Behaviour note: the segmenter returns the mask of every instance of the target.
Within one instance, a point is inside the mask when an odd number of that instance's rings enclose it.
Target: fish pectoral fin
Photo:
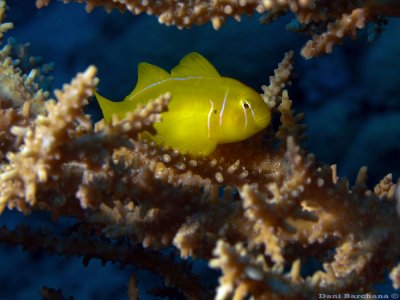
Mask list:
[[[220,78],[221,76],[212,64],[205,58],[197,52],[191,52],[181,59],[179,63],[176,67],[172,69],[171,74],[172,78],[182,78],[195,76],[196,77],[205,77]]]
[[[195,156],[207,156],[215,150],[217,144],[216,140],[208,136],[207,128],[207,124],[203,124],[197,119],[195,115],[191,116],[171,113],[166,113],[162,115],[163,121],[153,125],[158,133],[150,138],[157,143],[177,150],[183,154],[189,154]]]

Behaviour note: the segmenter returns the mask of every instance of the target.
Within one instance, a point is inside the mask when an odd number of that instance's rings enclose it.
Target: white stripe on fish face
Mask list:
[[[244,117],[245,121],[244,125],[244,129],[246,129],[248,123],[247,114],[247,110],[245,109],[243,109]]]
[[[221,111],[219,117],[219,124],[221,128],[222,125],[222,120],[225,107],[229,91],[229,88],[228,88],[224,96],[224,99],[222,104]]]
[[[254,122],[256,120],[255,115],[255,113],[252,107],[253,106],[250,106],[250,110],[253,117]]]
[[[210,138],[211,132],[211,117],[214,111],[214,103],[210,98],[209,101],[211,105],[210,112],[209,110],[207,123],[208,129],[208,138]]]

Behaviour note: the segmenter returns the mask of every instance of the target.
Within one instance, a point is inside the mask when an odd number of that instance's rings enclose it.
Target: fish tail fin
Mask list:
[[[114,102],[102,96],[96,92],[95,91],[95,96],[99,104],[103,114],[104,119],[107,124],[111,123],[112,115],[118,112],[119,110],[119,102]]]

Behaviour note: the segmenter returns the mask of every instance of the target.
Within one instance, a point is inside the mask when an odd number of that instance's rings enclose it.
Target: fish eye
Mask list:
[[[245,109],[250,109],[251,108],[249,103],[246,101],[242,103],[242,107]]]
[[[213,112],[215,114],[217,114],[218,110],[217,112],[217,109],[214,109]]]

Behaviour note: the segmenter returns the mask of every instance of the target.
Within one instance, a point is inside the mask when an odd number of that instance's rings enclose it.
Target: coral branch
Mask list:
[[[261,87],[263,91],[261,95],[266,103],[271,108],[275,107],[276,104],[280,103],[279,98],[282,91],[289,82],[290,77],[292,69],[293,69],[292,62],[294,51],[286,52],[283,61],[278,64],[278,68],[274,70],[274,76],[270,76],[269,81],[270,79],[270,84],[267,86],[264,85]]]
[[[85,73],[79,74],[71,84],[64,87],[64,91],[55,91],[58,103],[53,100],[46,102],[46,106],[47,116],[39,115],[30,128],[10,130],[18,135],[20,131],[24,141],[19,153],[8,153],[9,164],[4,168],[0,178],[2,186],[2,190],[0,194],[0,209],[3,210],[6,205],[13,206],[18,206],[20,210],[26,210],[25,202],[32,206],[36,204],[36,199],[37,183],[48,181],[49,175],[55,170],[59,168],[59,164],[62,159],[60,148],[70,133],[74,136],[75,120],[81,121],[81,125],[90,128],[90,124],[88,118],[84,116],[82,108],[87,102],[87,98],[91,96],[95,83],[94,77],[96,72],[95,67],[90,67]],[[22,194],[14,188],[17,186],[23,186],[23,190]],[[9,202],[9,198],[14,200]],[[15,200],[19,198],[19,202]]]
[[[355,9],[349,14],[345,14],[337,21],[328,25],[328,31],[318,36],[313,37],[313,40],[307,42],[301,51],[301,53],[304,57],[309,58],[319,56],[324,53],[331,53],[332,51],[333,45],[337,44],[342,41],[345,36],[356,37],[356,30],[364,27],[367,21],[368,15],[366,9]]]
[[[74,232],[70,234],[66,230],[66,236],[56,236],[51,231],[45,230],[41,230],[31,231],[27,226],[20,226],[11,231],[4,227],[0,228],[0,239],[2,243],[10,245],[20,245],[27,250],[41,250],[53,254],[83,257],[85,264],[88,264],[91,259],[95,258],[100,259],[104,262],[118,262],[123,266],[130,265],[134,265],[140,268],[145,268],[151,271],[161,274],[170,285],[174,285],[180,288],[188,298],[199,297],[203,298],[207,296],[207,291],[199,281],[198,277],[190,273],[189,265],[184,262],[178,263],[167,256],[161,256],[156,251],[146,250],[140,247],[131,246],[131,243],[121,241],[117,245],[111,241],[108,241],[94,237],[90,237],[90,229],[85,229],[84,226],[74,228]]]

